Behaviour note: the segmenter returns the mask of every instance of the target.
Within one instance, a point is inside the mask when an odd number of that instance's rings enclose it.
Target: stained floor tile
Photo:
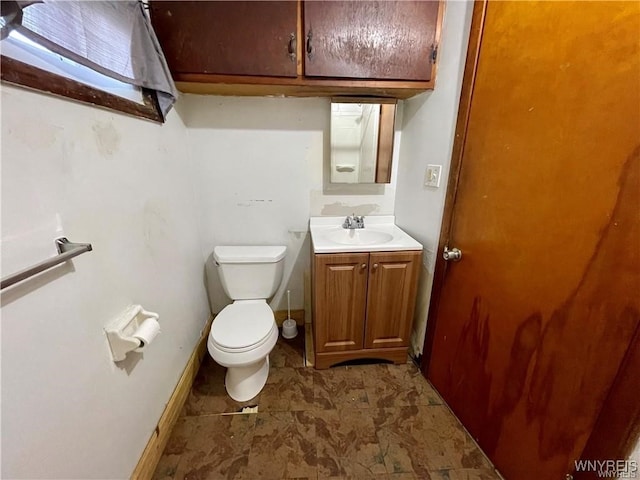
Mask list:
[[[374,422],[388,473],[413,472],[419,476],[426,475],[431,471],[471,468],[477,469],[491,466],[460,424],[444,405],[430,405],[379,409],[375,410]]]
[[[300,368],[305,366],[304,359],[304,350],[305,334],[304,327],[298,325],[298,335],[293,339],[288,340],[280,337],[278,342],[270,354],[270,365],[273,367],[285,367]]]
[[[362,476],[354,476],[348,475],[350,476],[327,477],[320,475],[318,476],[318,480],[389,480],[391,477],[387,474],[367,474]],[[413,480],[417,477],[405,477],[398,480]]]
[[[267,383],[260,394],[258,404],[261,411],[293,411],[312,410],[314,402],[313,375],[313,369],[309,368],[295,368],[284,367],[280,368],[271,368]]]
[[[471,469],[451,470],[432,472],[431,477],[432,480],[493,480],[497,478],[495,471],[491,468],[484,469]]]
[[[318,474],[325,476],[344,476],[363,477],[387,473],[376,432],[373,420],[368,409],[342,409],[340,410],[332,410],[316,411],[316,440],[318,456]]]
[[[352,367],[336,367],[331,369],[314,371],[314,398],[316,407],[320,409],[353,408],[365,408],[369,406],[368,398],[364,386],[362,370],[359,365]]]
[[[218,364],[206,353],[204,359],[196,377],[191,391],[188,396],[180,416],[193,416],[236,412],[240,411],[242,407],[257,404],[258,398],[252,399],[247,402],[237,402],[229,397],[226,392],[224,384],[226,369]]]
[[[254,434],[256,415],[222,415],[208,416],[184,417],[179,418],[173,430],[162,457],[173,456],[173,459],[162,458],[159,467],[155,472],[154,479],[189,479],[193,480],[216,479],[238,479],[247,466],[250,449]]]
[[[280,479],[335,480],[496,480],[500,478],[482,453],[414,365],[358,365],[322,370],[304,367],[304,334],[290,342],[280,338],[270,357],[270,371],[268,381],[261,393],[249,402],[239,403],[229,398],[224,387],[225,370],[206,355],[187,400],[153,476],[153,480],[275,480]],[[248,405],[258,405],[259,413],[228,415]]]
[[[160,459],[155,471],[153,478],[155,480],[170,480],[174,479],[176,474],[179,461],[180,461],[181,455],[168,453],[166,449]]]
[[[412,362],[404,365],[394,365],[382,364],[367,366],[367,373],[364,377],[365,389],[371,406],[383,408],[417,405],[433,405],[442,404],[441,398],[424,378],[418,368]]]
[[[391,474],[383,473],[385,474],[369,474],[352,476],[352,475],[345,476],[331,477],[327,477],[320,475],[318,476],[318,480],[431,480],[431,477],[420,478],[415,475],[411,473],[407,473]]]
[[[257,414],[256,425],[248,461],[247,470],[243,474],[241,478],[249,480],[263,479],[265,480],[316,478],[317,474],[317,467],[315,433],[315,420],[312,412],[270,412]]]

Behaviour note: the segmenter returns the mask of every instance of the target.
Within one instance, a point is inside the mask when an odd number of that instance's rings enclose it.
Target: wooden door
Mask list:
[[[153,25],[172,73],[196,73],[296,77],[295,43],[290,36],[297,34],[297,1],[151,1],[151,17]]]
[[[313,321],[315,348],[317,353],[363,349],[363,342],[369,257],[369,253],[339,254],[316,254],[314,260],[314,280],[313,284],[314,306]]]
[[[507,480],[564,479],[581,455],[640,319],[640,2],[510,2],[492,1],[475,6],[453,161],[461,164],[458,177],[454,165],[443,229],[440,246],[459,247],[463,253],[461,262],[448,264],[438,260],[425,352],[428,357],[428,377]]]
[[[410,252],[374,252],[370,254],[370,268],[368,284],[366,321],[365,330],[365,348],[383,348],[408,346],[413,320],[421,254],[420,250]]]
[[[640,390],[640,325],[636,331],[612,386],[587,443],[581,457],[582,462],[577,464],[573,476],[575,480],[594,480],[603,478],[596,469],[584,467],[586,463],[595,461],[606,462],[612,459],[627,460],[640,440],[640,400],[637,395]],[[634,457],[635,465],[630,464],[621,466],[620,470],[626,470],[628,476],[620,475],[620,478],[637,478],[640,474],[638,470],[638,464],[639,458]]]
[[[421,0],[415,1],[310,1],[304,3],[304,31],[306,36],[305,76],[369,79],[430,80],[432,73],[432,50],[435,46],[435,39],[438,16],[439,2]]]

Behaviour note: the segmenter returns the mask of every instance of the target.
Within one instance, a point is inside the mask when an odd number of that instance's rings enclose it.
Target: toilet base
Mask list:
[[[238,367],[228,367],[225,379],[225,385],[228,395],[237,402],[244,402],[250,400],[260,393],[266,383],[269,371],[269,357],[267,356],[262,360],[250,365]]]

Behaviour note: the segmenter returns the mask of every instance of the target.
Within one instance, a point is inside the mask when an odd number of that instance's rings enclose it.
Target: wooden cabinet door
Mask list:
[[[290,55],[290,51],[295,54],[295,44],[291,41],[291,35],[297,33],[297,3],[292,1],[152,1],[150,10],[152,22],[172,73],[196,73],[296,77],[296,57]]]
[[[305,75],[310,76],[373,79],[429,81],[432,73],[432,50],[435,40],[439,1],[310,1],[304,3],[304,32],[306,36]]]
[[[375,252],[370,254],[370,269],[368,283],[367,305],[365,335],[365,348],[403,347],[408,345],[413,321],[421,252]]]
[[[363,338],[369,257],[369,253],[356,253],[354,254],[316,254],[314,260],[314,319],[315,347],[317,352],[328,352],[363,349]]]

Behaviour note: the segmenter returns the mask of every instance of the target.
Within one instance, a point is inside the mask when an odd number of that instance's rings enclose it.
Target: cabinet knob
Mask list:
[[[365,269],[367,268],[367,264],[366,263],[362,263],[364,264],[361,264],[361,269]]]
[[[313,47],[312,42],[313,34],[311,28],[308,32],[306,42],[306,49],[307,55],[309,60],[311,60],[313,55]]]
[[[378,264],[376,263],[374,264],[373,265],[373,269],[377,269],[378,268]]]
[[[297,43],[296,36],[293,32],[292,34],[291,32],[288,45],[288,54],[292,62],[296,60],[296,55]]]

